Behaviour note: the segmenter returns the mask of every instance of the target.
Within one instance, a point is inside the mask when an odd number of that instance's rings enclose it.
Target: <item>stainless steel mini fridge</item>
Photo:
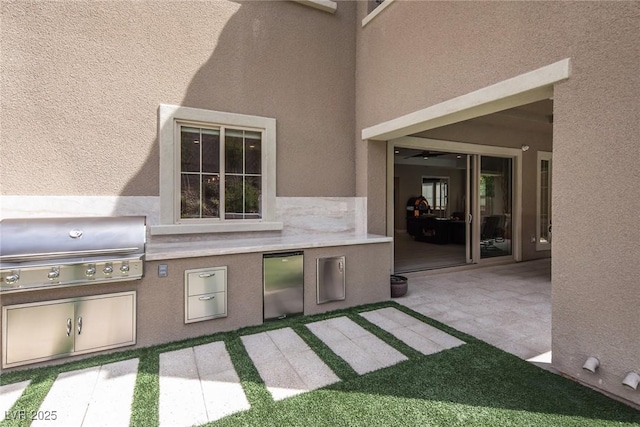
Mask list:
[[[263,278],[264,300],[264,308],[263,312],[264,320],[279,319],[299,314],[303,314],[304,308],[303,302],[304,284],[303,252],[291,252],[287,253],[281,253],[267,254],[263,255]]]

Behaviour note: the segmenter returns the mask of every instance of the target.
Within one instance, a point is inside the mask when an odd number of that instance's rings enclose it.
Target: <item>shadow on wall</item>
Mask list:
[[[331,15],[291,2],[235,2],[211,4],[210,15],[198,20],[198,24],[211,21],[210,25],[222,27],[217,40],[196,41],[193,46],[172,46],[160,60],[162,64],[178,61],[169,72],[176,73],[189,69],[189,61],[199,61],[204,45],[211,44],[215,47],[208,59],[195,73],[185,89],[166,87],[158,88],[153,119],[157,124],[157,107],[161,104],[171,104],[202,109],[277,118],[277,180],[278,196],[351,196],[355,195],[354,154],[354,97],[355,61],[355,38],[351,37],[354,27],[344,23],[355,19],[355,5],[341,3],[340,14]],[[143,166],[122,191],[120,195],[140,195],[140,188],[151,188],[159,195],[159,143],[157,137]],[[159,81],[168,81],[165,70],[159,70]],[[227,18],[221,18],[216,9],[224,8]],[[204,31],[208,37],[215,33],[215,26],[213,31]],[[327,175],[328,164],[335,168]],[[127,208],[117,205],[117,213]],[[174,31],[181,29],[179,21]],[[328,177],[324,182],[317,177]],[[169,30],[166,38],[172,38]],[[185,80],[177,76],[175,81]]]

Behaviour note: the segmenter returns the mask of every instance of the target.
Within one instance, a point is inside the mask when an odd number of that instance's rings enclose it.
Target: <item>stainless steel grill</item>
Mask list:
[[[84,285],[140,279],[143,275],[143,261],[146,238],[145,216],[127,216],[123,217],[51,218],[25,219],[5,219],[0,222],[0,291],[4,293],[23,291],[60,286]]]

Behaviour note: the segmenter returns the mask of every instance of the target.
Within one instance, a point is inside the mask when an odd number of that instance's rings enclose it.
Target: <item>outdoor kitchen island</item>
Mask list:
[[[145,275],[138,287],[138,346],[146,346],[250,326],[263,323],[263,255],[283,253],[294,251],[303,253],[304,281],[303,314],[308,315],[386,300],[391,296],[389,286],[391,238],[385,236],[347,233],[271,237],[255,237],[240,239],[221,239],[147,244],[146,253]],[[207,320],[185,323],[187,303],[190,297],[185,278],[194,277],[198,280],[220,271],[225,277],[224,294],[216,294],[226,298],[224,315]],[[331,257],[344,257],[345,291],[343,300],[317,304],[317,260]],[[159,271],[163,275],[166,268],[166,277],[159,277]]]
[[[303,253],[304,265],[303,287],[304,301],[303,314],[307,315],[386,300],[391,296],[389,286],[391,238],[385,236],[342,233],[330,233],[303,236],[257,237],[228,239],[216,238],[194,241],[186,236],[172,236],[178,241],[158,243],[148,238],[145,249],[144,273],[141,279],[125,281],[53,287],[17,292],[2,293],[2,307],[26,304],[56,304],[60,302],[131,295],[134,301],[133,313],[134,342],[124,343],[116,348],[100,349],[82,354],[69,354],[27,364],[21,363],[19,369],[62,363],[102,353],[144,347],[256,325],[263,323],[263,255],[294,251]],[[343,300],[317,303],[317,258],[344,257],[345,291]],[[187,320],[189,305],[192,300],[196,304],[213,303],[220,314]],[[207,295],[207,280],[214,279],[212,292]]]

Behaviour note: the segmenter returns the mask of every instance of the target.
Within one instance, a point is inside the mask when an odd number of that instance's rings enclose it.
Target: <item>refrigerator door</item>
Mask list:
[[[333,301],[345,300],[345,256],[339,257],[323,258],[317,258],[317,303],[320,304]]]
[[[303,252],[293,252],[291,253],[265,254],[263,258],[264,302],[264,320],[275,319],[279,319],[298,314],[302,314],[304,310],[303,299],[304,281]]]

